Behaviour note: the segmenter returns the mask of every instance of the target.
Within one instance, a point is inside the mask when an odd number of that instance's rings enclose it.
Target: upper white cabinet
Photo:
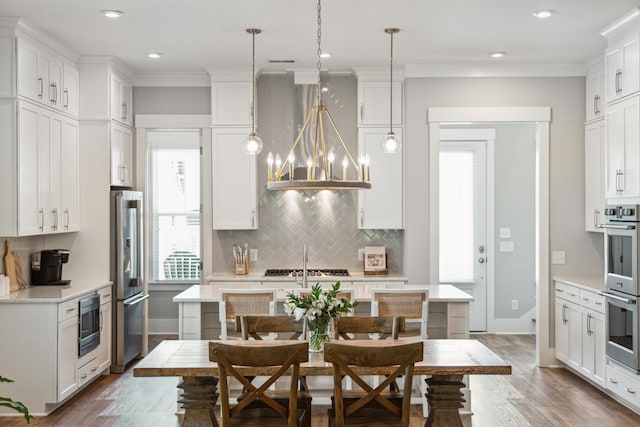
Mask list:
[[[605,52],[605,75],[606,83],[605,88],[606,102],[610,103],[636,92],[640,89],[640,47],[639,34],[637,31],[609,45]]]
[[[22,96],[31,100],[77,117],[78,111],[78,72],[74,65],[64,60],[63,56],[57,55],[44,47],[42,47],[18,37],[17,41],[18,63],[17,71],[18,89],[18,95]]]
[[[111,126],[110,141],[111,139],[111,186],[131,187],[133,183],[132,179],[133,163],[133,134],[131,128],[126,127],[114,122]]]
[[[404,229],[404,178],[403,173],[404,151],[394,154],[386,154],[382,152],[381,142],[388,131],[387,128],[364,127],[358,129],[358,151],[370,155],[370,176],[372,188],[368,190],[362,190],[358,191],[357,223],[358,229]],[[393,130],[402,142],[403,133],[400,127]]]
[[[248,81],[237,82],[219,81],[212,81],[211,89],[212,93],[212,126],[251,126],[251,106],[252,84],[249,73],[247,77]]]
[[[132,101],[133,103],[132,92],[132,85],[124,78],[116,72],[111,72],[110,79],[110,118],[114,120],[129,126],[133,126]]]
[[[390,99],[391,94],[388,79],[386,82],[380,81],[363,81],[359,78],[357,91],[358,103],[358,125],[389,125],[390,117],[390,108],[391,104]],[[393,84],[393,125],[401,125],[403,122],[403,83],[396,80]]]
[[[605,127],[604,120],[599,120],[585,125],[585,231],[600,232],[604,230],[598,227],[604,221],[603,212],[605,204],[605,198],[604,181],[605,177],[604,170],[605,146]]]
[[[586,78],[586,101],[585,120],[587,122],[604,117],[605,104],[604,99],[605,74],[604,69],[604,61],[600,60],[588,66]]]
[[[62,125],[62,139],[60,153],[60,162],[62,166],[60,175],[61,189],[61,216],[58,231],[80,231],[79,168],[79,121],[64,117]]]
[[[605,123],[606,133],[605,194],[607,198],[617,198],[640,197],[640,99],[637,95],[624,100],[607,106]]]
[[[212,128],[212,180],[213,228],[224,230],[258,229],[257,195],[257,156],[248,155],[242,151],[241,144],[251,130],[248,126],[244,128]]]

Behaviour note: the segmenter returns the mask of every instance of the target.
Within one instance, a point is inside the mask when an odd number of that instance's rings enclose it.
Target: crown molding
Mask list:
[[[135,74],[134,70],[129,66],[121,60],[116,57],[112,56],[104,55],[87,55],[81,56],[78,60],[78,64],[101,64],[109,66],[115,69],[124,75],[127,79],[131,80]]]
[[[211,87],[211,75],[206,72],[143,72],[134,74],[133,85],[137,87]]]
[[[405,65],[405,78],[446,77],[540,77],[565,77],[586,76],[586,68],[585,64],[511,64],[480,63],[476,64],[437,64]]]

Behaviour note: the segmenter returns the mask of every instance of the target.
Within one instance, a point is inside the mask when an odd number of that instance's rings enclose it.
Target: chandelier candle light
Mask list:
[[[268,181],[265,187],[269,190],[337,190],[370,189],[371,185],[370,181],[368,156],[361,154],[357,164],[349,151],[329,111],[322,102],[321,71],[321,2],[318,0],[317,7],[317,72],[318,76],[316,104],[311,108],[283,164],[279,156],[275,155],[275,173],[273,169],[274,157],[272,153],[267,156],[268,170]],[[329,122],[342,146],[346,154],[342,163],[343,169],[342,180],[335,178],[333,174],[335,155],[332,150],[328,151],[325,142],[325,133],[323,117]],[[306,160],[306,176],[295,176],[296,171],[294,150],[302,138],[305,130],[309,125],[312,130],[313,155]],[[357,180],[347,180],[347,170],[350,161],[356,171]],[[285,172],[288,166],[288,177]]]

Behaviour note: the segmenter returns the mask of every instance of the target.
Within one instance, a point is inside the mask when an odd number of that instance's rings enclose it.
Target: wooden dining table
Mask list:
[[[464,401],[461,390],[464,386],[463,375],[511,375],[511,366],[479,341],[470,339],[424,339],[424,356],[422,361],[415,364],[414,375],[426,375],[429,413],[424,426],[462,427],[459,411]],[[134,367],[134,377],[183,377],[178,386],[183,392],[178,402],[183,406],[185,413],[182,425],[186,427],[199,426],[219,426],[213,413],[217,400],[218,367],[216,363],[209,360],[209,341],[199,340],[168,340],[162,342]],[[333,376],[333,365],[324,361],[323,353],[309,353],[309,361],[300,365],[300,376]],[[350,340],[349,344],[367,346],[383,346],[392,352],[394,345],[402,344],[404,340]],[[238,371],[249,376],[271,375],[278,367],[239,367]],[[382,375],[392,372],[392,367],[359,367],[354,371],[363,375]],[[273,346],[274,341],[239,341],[231,340],[224,343],[242,346]],[[275,341],[280,344],[293,341]]]

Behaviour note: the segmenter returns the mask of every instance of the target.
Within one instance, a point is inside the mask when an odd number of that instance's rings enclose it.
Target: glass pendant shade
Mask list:
[[[382,141],[381,146],[383,153],[388,154],[398,153],[401,149],[401,144],[399,139],[394,132],[390,131],[386,135]]]
[[[251,132],[243,142],[242,147],[243,151],[247,154],[254,155],[260,154],[263,149],[263,143],[261,139],[255,132]]]

